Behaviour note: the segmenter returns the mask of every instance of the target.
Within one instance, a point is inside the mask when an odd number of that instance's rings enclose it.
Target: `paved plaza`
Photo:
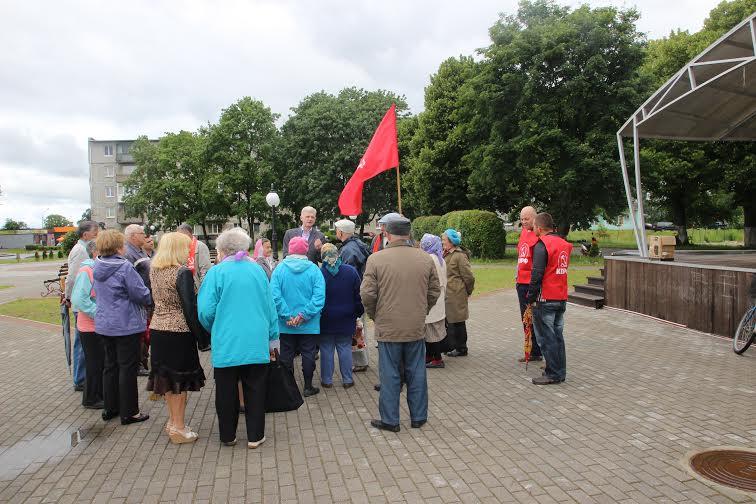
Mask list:
[[[58,327],[0,317],[0,502],[392,502],[444,503],[449,502],[642,502],[751,502],[751,497],[699,482],[685,469],[684,458],[689,452],[716,446],[756,447],[756,347],[740,357],[732,353],[729,341],[615,310],[595,310],[569,305],[566,322],[568,381],[558,386],[536,387],[529,380],[541,372],[537,362],[526,370],[514,361],[522,354],[522,340],[514,292],[497,292],[471,301],[470,352],[467,358],[447,359],[447,369],[429,370],[430,419],[422,429],[411,429],[403,395],[401,433],[395,434],[372,429],[368,422],[377,415],[376,366],[356,376],[357,386],[347,391],[338,386],[307,399],[299,411],[267,415],[267,442],[258,450],[247,450],[243,426],[238,432],[241,443],[234,447],[220,447],[214,409],[214,387],[207,353],[201,357],[208,381],[202,392],[189,395],[188,422],[201,436],[194,445],[171,445],[162,430],[166,419],[163,403],[148,401],[146,392],[140,391],[141,407],[152,416],[146,423],[127,426],[100,420],[100,412],[82,409],[79,394],[72,390]],[[138,379],[142,390],[147,378]]]

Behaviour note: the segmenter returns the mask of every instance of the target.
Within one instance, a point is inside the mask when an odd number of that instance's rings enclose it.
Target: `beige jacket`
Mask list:
[[[440,295],[428,314],[425,320],[426,324],[440,321],[445,319],[446,315],[445,306],[445,297],[447,285],[447,274],[445,261],[441,260],[435,255],[429,255],[433,261],[439,278],[440,288]]]
[[[474,289],[475,280],[469,259],[468,253],[459,247],[454,247],[445,257],[447,269],[447,277],[448,281],[446,295],[446,318],[449,323],[456,323],[465,321],[469,318],[468,302],[468,298],[472,293]]]
[[[428,254],[403,242],[394,241],[386,248],[369,256],[362,282],[360,292],[365,311],[375,322],[375,340],[386,342],[409,342],[423,339],[426,314],[439,298],[441,291],[437,272],[433,261]]]

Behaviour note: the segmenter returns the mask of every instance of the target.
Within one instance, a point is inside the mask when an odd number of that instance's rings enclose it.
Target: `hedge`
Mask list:
[[[436,235],[440,235],[443,230],[439,225],[439,223],[442,217],[440,216],[433,215],[429,216],[423,216],[415,218],[412,222],[412,235],[414,239],[419,241],[425,233]]]
[[[506,232],[503,226],[503,222],[495,213],[481,210],[464,210],[447,213],[438,221],[442,231],[449,228],[457,229],[462,235],[462,246],[468,249],[473,257],[487,259],[500,259],[505,256],[506,240]]]

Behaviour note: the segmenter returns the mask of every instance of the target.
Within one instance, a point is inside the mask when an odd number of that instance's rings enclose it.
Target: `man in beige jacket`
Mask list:
[[[400,368],[403,363],[407,389],[407,399],[413,428],[420,428],[427,420],[428,393],[426,375],[424,333],[425,317],[440,295],[440,285],[435,266],[428,254],[410,245],[411,222],[400,215],[387,222],[385,227],[389,245],[384,249],[368,258],[360,292],[365,311],[375,322],[375,336],[379,346],[379,373],[381,382],[379,404],[380,420],[371,420],[371,426],[394,432],[399,432]]]

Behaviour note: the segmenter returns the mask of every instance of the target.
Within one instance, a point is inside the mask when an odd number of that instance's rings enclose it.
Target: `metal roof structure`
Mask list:
[[[750,16],[708,47],[679,71],[644,102],[616,133],[626,195],[639,252],[642,257],[648,257],[648,248],[646,243],[639,152],[640,138],[700,141],[756,141],[756,11]],[[636,192],[637,199],[632,194],[623,145],[623,137],[633,137]]]

